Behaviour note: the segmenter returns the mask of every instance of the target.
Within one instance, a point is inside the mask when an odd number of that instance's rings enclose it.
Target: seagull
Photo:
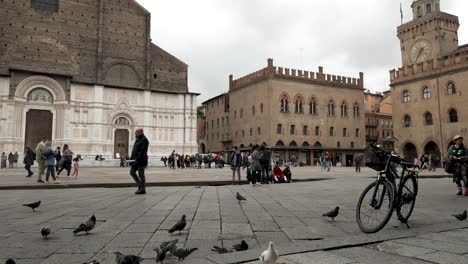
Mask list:
[[[182,216],[181,220],[180,220],[167,232],[172,233],[176,231],[179,231],[179,234],[181,234],[181,232],[186,226],[186,215],[182,215]]]
[[[338,216],[339,210],[340,208],[337,206],[336,208],[329,212],[322,215],[322,216],[326,217],[330,217],[332,220],[333,222],[334,220],[334,218]]]
[[[220,247],[215,245],[215,246],[210,250],[216,252],[220,254],[223,254],[231,252],[231,251],[223,247]]]
[[[75,235],[80,232],[84,232],[88,233],[95,227],[96,219],[95,215],[93,215],[85,222],[80,224],[78,228],[73,231],[73,232]]]
[[[466,220],[468,215],[467,216],[467,212],[465,209],[464,212],[462,214],[452,215],[460,221]]]
[[[33,211],[35,211],[35,209],[39,207],[41,203],[41,201],[37,201],[37,202],[27,204],[23,204],[23,206],[29,207],[32,208]]]
[[[249,247],[245,240],[242,240],[240,244],[237,244],[233,245],[233,249],[237,251],[243,251],[248,250],[248,246]]]
[[[133,255],[124,255],[118,251],[114,253],[116,256],[116,263],[119,264],[138,264],[144,260],[140,257]]]
[[[196,250],[199,248],[190,248],[192,249],[186,248],[175,248],[172,252],[173,255],[179,258],[179,261],[184,259]]]
[[[42,234],[43,239],[47,239],[51,232],[51,230],[49,226],[46,226],[42,227],[41,232],[41,236]]]
[[[278,253],[274,248],[273,242],[269,242],[269,246],[268,249],[263,252],[259,258],[262,263],[269,264],[275,264],[279,257]]]
[[[248,200],[240,194],[239,193],[238,191],[236,194],[236,198],[239,202],[239,203],[244,200],[244,201]]]

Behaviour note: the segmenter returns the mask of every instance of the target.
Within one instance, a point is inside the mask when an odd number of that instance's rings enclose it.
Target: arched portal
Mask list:
[[[428,155],[432,154],[435,158],[436,157],[440,158],[441,153],[438,144],[433,141],[430,141],[425,145],[424,150],[424,154],[428,154]]]
[[[411,161],[415,159],[413,158],[417,158],[418,153],[417,152],[416,146],[413,143],[409,142],[405,144],[403,148],[403,155],[405,160]]]
[[[201,143],[199,149],[199,153],[204,153],[202,154],[206,153],[206,148],[204,143]]]

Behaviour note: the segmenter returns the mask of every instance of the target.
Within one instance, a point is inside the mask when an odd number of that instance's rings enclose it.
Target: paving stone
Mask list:
[[[298,218],[294,216],[276,216],[275,215],[274,220],[281,228],[292,228],[305,226],[305,224]]]
[[[313,232],[310,228],[306,227],[289,227],[287,228],[281,228],[282,231],[292,240],[299,240],[318,239],[324,237],[319,234]]]
[[[152,233],[121,233],[112,240],[109,244],[109,246],[114,246],[124,248],[128,247],[129,248],[141,247],[141,248],[145,245],[152,235]]]
[[[81,264],[86,261],[93,257],[93,254],[53,254],[41,262],[39,263],[42,264],[62,264],[66,261],[67,264]]]
[[[158,226],[158,224],[130,224],[124,231],[124,232],[133,233],[154,233],[156,230]]]
[[[259,231],[273,231],[275,232],[280,231],[280,227],[278,225],[275,221],[263,220],[259,221],[254,221],[250,222],[252,230],[256,232]]]
[[[415,237],[417,238],[408,238],[395,240],[394,242],[403,244],[416,246],[431,249],[443,251],[456,254],[468,254],[468,247],[464,245],[454,243],[450,243],[433,240],[419,238]]]
[[[250,225],[248,224],[243,224],[227,223],[223,223],[222,226],[222,233],[223,235],[230,234],[236,234],[242,236],[253,236],[253,232]]]
[[[219,230],[213,229],[208,229],[204,230],[191,230],[188,237],[188,240],[217,240],[220,234]]]
[[[374,245],[369,247],[374,248],[383,252],[409,257],[414,257],[432,252],[433,252],[437,250],[413,246],[405,244],[402,244],[391,241],[388,241]]]
[[[368,248],[364,247],[357,247],[353,248],[348,248],[336,250],[329,251],[329,253],[348,258],[357,262],[357,263],[364,264],[387,263],[394,263],[417,264],[428,264],[428,262],[423,260],[419,260],[401,256],[382,252]]]
[[[256,238],[260,245],[264,247],[268,246],[269,242],[272,242],[276,244],[281,244],[290,243],[291,241],[285,233],[281,232],[254,232]]]
[[[430,261],[431,263],[448,264],[464,264],[468,263],[468,256],[466,255],[460,255],[439,251],[435,251],[437,252],[433,252],[426,254],[418,256],[417,258],[424,260]]]
[[[283,257],[287,260],[293,261],[294,263],[301,264],[308,264],[312,263],[317,264],[341,264],[356,263],[355,261],[344,257],[338,256],[328,252],[320,251],[315,251],[315,252],[285,256]]]

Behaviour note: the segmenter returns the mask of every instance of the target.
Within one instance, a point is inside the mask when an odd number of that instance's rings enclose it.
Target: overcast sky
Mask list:
[[[265,67],[267,63],[267,58],[273,58],[276,66],[317,71],[318,66],[323,66],[326,73],[348,76],[358,78],[360,70],[365,73],[365,87],[373,91],[382,91],[388,89],[389,77],[389,70],[401,66],[401,59],[399,41],[396,36],[396,29],[400,22],[400,0],[334,0],[196,0],[137,0],[141,5],[152,13],[152,41],[189,65],[189,88],[191,92],[202,93],[198,99],[199,103],[228,90],[228,75],[233,74],[235,79]],[[459,16],[461,26],[459,30],[459,45],[468,43],[468,14],[462,11],[468,10],[468,1],[452,0],[441,0],[441,11]],[[401,0],[403,6],[404,22],[412,20],[411,0]]]

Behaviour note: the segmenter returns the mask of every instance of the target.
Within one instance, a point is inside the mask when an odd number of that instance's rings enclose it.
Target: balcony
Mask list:
[[[378,122],[366,122],[365,126],[368,127],[377,128],[378,126]]]
[[[378,140],[378,136],[372,135],[366,135],[366,141],[377,141]]]

